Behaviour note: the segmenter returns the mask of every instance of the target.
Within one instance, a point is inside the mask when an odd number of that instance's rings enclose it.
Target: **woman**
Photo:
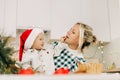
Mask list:
[[[52,47],[54,52],[54,58],[55,70],[58,70],[62,68],[70,70],[70,72],[83,71],[87,71],[85,70],[87,65],[83,66],[85,67],[81,66],[79,66],[85,63],[86,61],[83,56],[82,53],[83,53],[83,49],[86,47],[91,46],[89,45],[95,42],[96,42],[96,38],[93,34],[92,32],[92,28],[89,26],[85,24],[81,23],[76,23],[67,33],[66,35],[61,38],[60,42],[54,42]]]

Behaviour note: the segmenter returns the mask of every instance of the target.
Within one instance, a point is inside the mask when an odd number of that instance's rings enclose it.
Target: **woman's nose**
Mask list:
[[[69,34],[69,32],[67,32],[66,36],[70,35]]]
[[[71,33],[71,31],[68,31],[67,34],[70,35]]]

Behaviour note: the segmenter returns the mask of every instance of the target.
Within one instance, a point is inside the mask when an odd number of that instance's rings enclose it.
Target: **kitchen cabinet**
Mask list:
[[[81,17],[82,17],[81,19],[83,22],[88,24],[89,25],[93,28],[94,32],[96,35],[98,39],[98,40],[102,41],[106,41],[109,42],[111,38],[110,37],[110,28],[109,17],[108,13],[109,15],[108,6],[108,0],[91,0],[93,1],[87,0],[81,0],[82,2],[82,8],[81,13],[82,13]]]
[[[91,0],[93,1],[87,0],[45,0],[0,0],[0,12],[1,10],[0,17],[0,28],[2,32],[4,28],[4,30],[5,34],[9,34],[15,36],[16,31],[16,27],[18,29],[25,29],[30,27],[34,25],[37,26],[39,26],[46,30],[51,30],[51,39],[58,39],[62,36],[66,34],[66,32],[77,22],[81,22],[90,25],[93,29],[95,34],[98,38],[98,40],[106,41],[108,42],[112,40],[110,39],[114,39],[120,36],[119,28],[120,24],[119,22],[120,20],[120,15],[119,4],[118,0]]]
[[[5,8],[4,4],[4,0],[0,0],[0,33],[2,31],[4,23],[3,20],[4,22],[4,6]]]
[[[109,17],[110,21],[110,25],[111,33],[111,38],[112,40],[117,38],[120,37],[120,7],[119,0],[108,0],[109,7],[108,5],[109,9],[109,13],[110,19]]]
[[[22,28],[27,28],[33,25],[40,26],[44,28],[44,29],[48,29],[51,30],[51,38],[53,39],[57,39],[66,34],[67,31],[77,22],[82,22],[91,26],[92,27],[93,27],[95,33],[98,38],[98,40],[109,41],[110,41],[110,26],[109,21],[107,0],[91,0],[93,1],[87,0],[51,0],[18,0],[17,15],[17,28],[21,29]]]
[[[58,39],[62,37],[64,35],[65,35],[68,30],[77,22],[81,20],[81,0],[68,0],[70,1],[66,0],[52,0],[51,4],[52,6],[52,11],[51,9],[52,18],[51,16],[52,23],[50,24],[52,24],[51,28],[52,32],[51,33],[51,37],[52,39],[56,39],[56,38]]]
[[[51,12],[50,0],[18,0],[17,15],[17,29],[25,29],[30,27],[34,25],[34,26],[38,26],[42,27],[46,29],[49,29],[51,25],[51,19],[50,21],[51,16],[50,12]]]
[[[0,12],[1,10],[0,15],[0,32],[3,34],[7,36],[11,36],[15,37],[16,35],[16,9],[17,3],[16,5],[16,0],[0,0]]]
[[[107,0],[78,0],[52,0],[52,18],[51,16],[52,20],[52,38],[59,38],[66,33],[69,28],[73,26],[76,22],[81,22],[89,25],[93,28],[94,32],[98,38],[98,40],[106,41],[110,41],[110,26],[109,19],[108,4]]]

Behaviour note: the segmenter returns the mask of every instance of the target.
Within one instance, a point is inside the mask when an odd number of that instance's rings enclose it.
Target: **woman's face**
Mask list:
[[[67,32],[65,42],[66,43],[69,45],[78,45],[79,43],[78,44],[79,40],[79,25],[75,25]]]
[[[44,46],[44,35],[45,34],[42,33],[38,34],[38,35],[34,41],[33,46],[32,44],[32,49],[41,50]]]

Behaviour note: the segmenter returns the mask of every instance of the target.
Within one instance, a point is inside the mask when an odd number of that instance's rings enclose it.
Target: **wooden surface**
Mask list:
[[[104,73],[120,73],[120,68],[116,69],[114,69],[108,70],[103,70]]]

